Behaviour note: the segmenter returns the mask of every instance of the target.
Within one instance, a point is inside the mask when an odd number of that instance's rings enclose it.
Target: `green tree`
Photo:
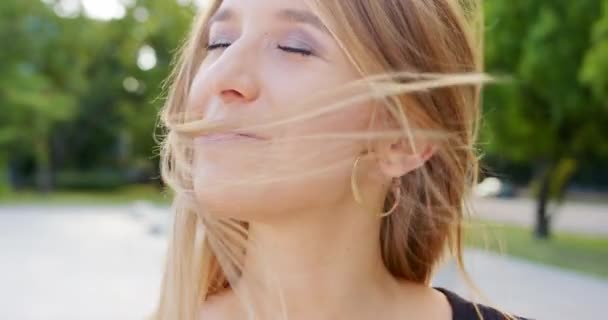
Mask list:
[[[164,102],[162,84],[169,74],[173,58],[177,49],[185,37],[191,26],[193,17],[197,8],[192,4],[181,4],[177,1],[155,0],[139,0],[134,7],[129,8],[126,18],[115,22],[118,31],[129,30],[129,37],[120,44],[121,61],[127,67],[125,76],[137,81],[137,89],[123,95],[119,103],[121,115],[125,124],[124,136],[127,142],[131,141],[137,143],[130,143],[130,158],[137,163],[150,165],[154,168],[158,168],[157,158],[154,158],[153,151],[156,145],[153,137],[158,111]],[[147,69],[142,69],[138,62],[139,55],[147,51],[153,52],[156,62],[153,68]],[[124,77],[120,82],[126,85]]]
[[[2,125],[0,132],[0,139],[4,150],[28,149],[34,157],[37,169],[36,180],[40,189],[47,190],[51,187],[50,143],[52,130],[58,123],[70,120],[75,115],[77,107],[76,94],[83,89],[84,80],[83,67],[86,58],[80,55],[77,47],[78,41],[73,31],[78,29],[82,19],[66,20],[59,19],[47,6],[35,0],[25,1],[3,1],[0,5],[0,41],[5,45],[1,51],[2,68],[0,70],[0,98]]]
[[[602,12],[600,18],[593,24],[591,42],[591,46],[584,57],[582,69],[580,75],[580,81],[591,90],[595,98],[603,104],[604,109],[608,108],[608,75],[608,0],[602,0]],[[608,153],[608,144],[603,144],[599,146],[606,153]]]
[[[598,0],[565,1],[506,1],[493,0],[485,2],[487,22],[486,37],[486,53],[487,69],[490,73],[510,75],[514,80],[490,89],[485,96],[486,117],[487,123],[483,131],[484,137],[489,142],[485,152],[494,157],[522,163],[531,163],[536,168],[535,181],[538,188],[537,195],[538,199],[535,234],[543,239],[549,236],[550,216],[547,210],[547,204],[551,196],[562,198],[568,182],[579,167],[591,159],[606,158],[608,138],[605,133],[608,116],[605,101],[605,84],[608,80],[608,72],[598,73],[595,69],[603,63],[606,71],[605,23],[600,18],[601,4]]]
[[[53,10],[61,0],[9,0],[0,2],[0,42],[12,45],[0,50],[0,152],[0,165],[6,166],[8,159],[18,154],[26,154],[35,160],[37,183],[41,191],[51,188],[53,169],[86,171],[98,168],[124,169],[136,166],[156,169],[157,163],[153,156],[154,143],[153,135],[157,111],[161,104],[161,83],[168,75],[172,56],[187,32],[196,9],[194,5],[183,1],[141,0],[128,2],[124,18],[107,21],[92,20],[77,12],[69,17],[58,17]],[[143,47],[152,52],[155,64],[142,64],[137,62]]]

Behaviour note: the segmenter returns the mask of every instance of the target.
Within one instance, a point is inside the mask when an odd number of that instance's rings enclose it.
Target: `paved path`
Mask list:
[[[449,288],[469,299],[473,299],[489,305],[498,306],[502,310],[530,318],[544,320],[588,320],[604,319],[606,312],[605,307],[608,300],[608,280],[596,278],[548,266],[532,263],[519,259],[476,250],[468,250],[464,256],[468,271],[486,299],[479,299],[470,294],[471,290],[461,278],[454,263],[447,264],[438,274],[432,284]]]
[[[161,275],[161,263],[165,245],[164,239],[150,235],[141,223],[130,214],[128,208],[48,208],[20,207],[16,208],[0,208],[0,319],[15,320],[126,320],[143,319],[152,309],[156,301]]]
[[[576,202],[567,202],[557,210],[553,218],[552,227],[556,230],[578,233],[582,233],[608,236],[608,204],[599,204]],[[484,198],[476,198],[473,203],[476,214],[476,216],[493,221],[512,223],[525,226],[534,226],[535,216],[535,203],[533,199],[524,198],[508,199]]]
[[[0,207],[0,319],[21,320],[142,320],[152,309],[156,301],[159,286],[165,242],[164,233],[166,222],[162,209],[151,215],[139,214],[146,205],[140,204],[133,207]],[[608,296],[608,281],[593,278],[478,251],[468,251],[466,255],[470,271],[476,282],[491,301],[507,310],[539,319],[599,319]],[[466,296],[467,292],[453,264],[447,264],[436,278],[434,284],[450,288]]]

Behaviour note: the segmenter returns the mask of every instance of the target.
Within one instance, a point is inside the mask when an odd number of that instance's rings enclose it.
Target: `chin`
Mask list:
[[[283,214],[290,211],[289,205],[285,203],[287,199],[293,203],[297,203],[293,192],[286,189],[284,185],[276,182],[272,183],[264,183],[248,182],[241,174],[239,179],[236,174],[233,179],[224,175],[220,178],[215,175],[195,176],[194,187],[195,197],[201,209],[208,215],[219,218],[229,218],[247,222],[265,220],[265,217]]]
[[[194,177],[194,190],[196,199],[201,209],[208,215],[220,218],[230,218],[248,222],[269,222],[290,217],[298,212],[306,212],[315,207],[334,204],[350,194],[350,166],[338,171],[324,173],[316,175],[300,175],[307,170],[313,170],[318,163],[307,163],[295,168],[281,168],[281,163],[292,163],[286,159],[260,159],[256,162],[238,157],[220,157],[215,154],[206,153],[204,157],[200,156],[196,162]],[[273,179],[271,178],[294,177],[293,179]]]

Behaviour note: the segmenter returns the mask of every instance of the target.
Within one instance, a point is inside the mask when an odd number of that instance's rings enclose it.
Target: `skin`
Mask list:
[[[414,154],[403,141],[373,140],[371,145],[359,140],[329,139],[293,139],[312,134],[361,132],[375,126],[370,120],[374,104],[367,103],[291,124],[247,131],[245,137],[227,133],[199,137],[195,141],[195,165],[194,182],[196,197],[205,211],[220,217],[229,217],[249,222],[251,241],[239,286],[208,299],[200,311],[201,319],[246,319],[246,314],[236,295],[242,286],[251,288],[261,305],[256,311],[260,319],[267,319],[278,309],[276,304],[264,305],[263,301],[278,301],[272,283],[266,283],[269,274],[280,283],[289,319],[451,319],[451,310],[444,296],[433,288],[393,278],[382,264],[379,239],[380,221],[369,209],[380,212],[391,180],[418,168],[433,154],[433,146],[421,144]],[[213,121],[257,120],[268,114],[284,114],[287,118],[312,110],[295,102],[305,101],[313,93],[340,86],[360,78],[335,41],[313,17],[304,0],[225,0],[215,16],[209,30],[209,53],[196,74],[189,99],[189,109]],[[354,200],[350,185],[353,163],[361,154],[366,154],[357,166],[358,183],[367,206],[363,207]],[[271,181],[259,181],[260,177],[283,178]]]

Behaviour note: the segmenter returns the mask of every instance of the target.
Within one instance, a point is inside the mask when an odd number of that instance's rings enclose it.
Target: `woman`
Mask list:
[[[175,193],[175,219],[157,319],[507,319],[511,316],[483,306],[474,305],[444,289],[429,287],[433,272],[449,251],[461,264],[461,223],[471,185],[476,181],[477,161],[474,145],[478,114],[479,86],[487,79],[480,73],[480,57],[473,26],[479,23],[474,6],[464,6],[461,0],[226,0],[214,2],[200,15],[173,74],[171,90],[161,120],[168,129],[163,146],[163,178]]]

